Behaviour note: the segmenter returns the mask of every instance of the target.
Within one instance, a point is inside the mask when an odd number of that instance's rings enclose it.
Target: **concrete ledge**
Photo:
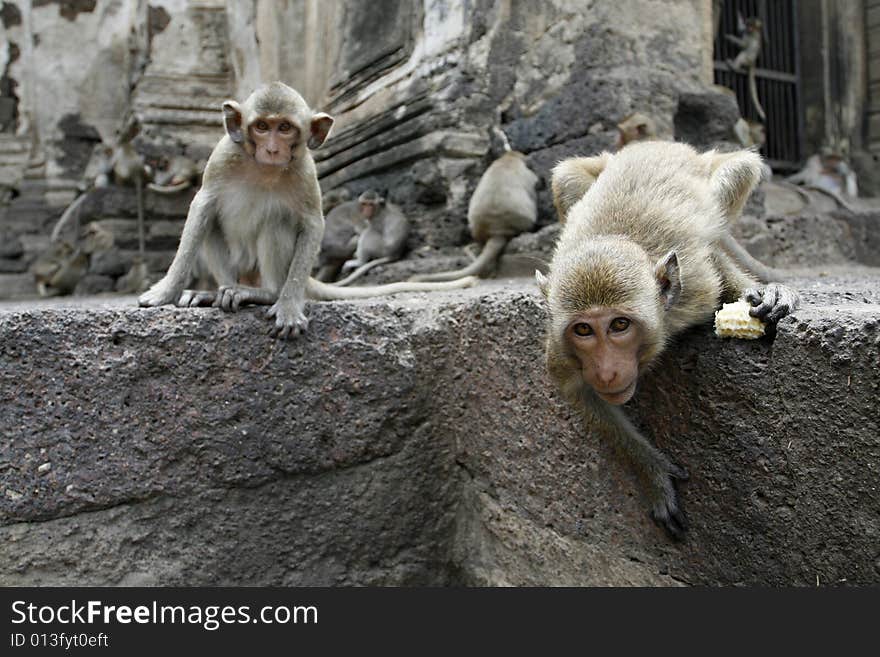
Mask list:
[[[679,491],[693,527],[684,543],[673,544],[650,522],[635,478],[559,399],[542,370],[543,304],[529,281],[495,281],[457,294],[403,295],[386,300],[310,305],[311,332],[298,342],[278,343],[264,336],[266,325],[255,309],[229,316],[213,310],[136,309],[117,300],[0,305],[0,406],[3,418],[0,446],[0,580],[1,584],[719,584],[875,584],[880,582],[880,415],[880,271],[801,281],[806,307],[782,323],[775,341],[718,341],[707,326],[688,333],[643,382],[631,412],[658,444],[692,473]]]

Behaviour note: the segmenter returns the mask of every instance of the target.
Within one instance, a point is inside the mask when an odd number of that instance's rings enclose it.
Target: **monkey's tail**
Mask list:
[[[190,188],[192,185],[191,181],[187,180],[171,185],[159,185],[155,183],[148,183],[148,189],[157,193],[167,195],[175,194]]]
[[[448,281],[469,276],[483,276],[494,267],[509,238],[504,236],[493,236],[487,241],[478,257],[471,263],[462,269],[431,274],[412,276],[409,281],[420,282]]]
[[[778,282],[786,279],[789,275],[787,272],[774,268],[768,266],[756,259],[730,234],[725,234],[722,240],[722,245],[724,249],[733,260],[742,267],[749,271],[762,282],[766,283],[773,282]]]
[[[78,219],[80,210],[87,197],[89,192],[87,191],[82,194],[73,201],[65,210],[53,228],[50,238],[52,242],[56,242],[67,225],[72,219]]]
[[[757,112],[762,121],[766,121],[766,115],[758,97],[756,80],[755,65],[749,66],[748,76],[749,91],[752,101]]]
[[[374,259],[357,268],[346,277],[334,283],[335,286],[343,287],[348,285],[359,278],[372,269],[377,266],[394,261],[389,257],[384,257],[382,258]]]
[[[473,276],[447,282],[432,283],[398,282],[382,285],[347,288],[341,288],[335,285],[325,283],[312,278],[308,279],[306,291],[308,298],[319,301],[359,299],[405,292],[428,292],[459,289],[471,287],[477,283],[479,279]]]

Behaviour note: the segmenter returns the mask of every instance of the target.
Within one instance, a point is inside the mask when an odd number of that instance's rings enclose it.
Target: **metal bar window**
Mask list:
[[[774,169],[790,170],[798,168],[802,158],[803,120],[801,115],[799,61],[797,33],[797,11],[796,0],[726,0],[722,4],[720,26],[714,46],[714,78],[716,83],[734,90],[743,118],[764,123],[767,140],[760,152]],[[755,69],[758,98],[766,114],[766,120],[761,122],[749,92],[748,74],[733,72],[726,62],[736,58],[741,48],[724,38],[725,33],[740,36],[740,21],[752,17],[761,19],[763,26],[762,50]]]

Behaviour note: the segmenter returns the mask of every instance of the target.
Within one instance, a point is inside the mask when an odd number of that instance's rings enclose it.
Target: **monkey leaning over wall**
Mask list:
[[[466,267],[458,270],[413,276],[411,281],[447,281],[473,275],[486,276],[493,271],[500,256],[510,239],[533,228],[537,220],[536,187],[539,177],[527,167],[524,153],[508,150],[493,162],[482,176],[470,200],[468,210],[468,223],[471,234],[476,241],[484,245],[478,257]]]
[[[687,478],[686,472],[646,439],[618,408],[634,395],[639,375],[648,368],[672,338],[687,328],[708,321],[720,303],[745,298],[753,307],[749,313],[773,324],[797,307],[798,294],[777,282],[762,286],[721,248],[729,219],[738,215],[761,176],[761,157],[752,151],[698,153],[686,144],[663,142],[634,143],[617,153],[564,161],[553,170],[554,194],[559,187],[557,177],[565,177],[569,194],[579,182],[582,195],[559,219],[565,222],[547,276],[536,272],[539,286],[547,300],[550,314],[546,346],[547,369],[568,402],[599,420],[600,430],[634,465],[647,487],[652,517],[676,538],[686,530],[686,518],[679,506],[673,480]]]
[[[320,189],[310,149],[321,147],[328,135],[334,120],[325,113],[313,112],[296,90],[276,81],[258,89],[242,103],[230,100],[222,105],[226,134],[212,151],[203,176],[203,185],[192,200],[176,255],[166,275],[139,298],[140,306],[157,306],[174,303],[181,306],[212,305],[231,312],[246,304],[270,305],[267,315],[275,321],[269,331],[274,337],[286,338],[303,332],[309,324],[304,312],[306,299],[351,299],[401,292],[459,288],[473,285],[474,278],[443,284],[398,283],[364,288],[338,288],[308,277],[318,257],[324,226]],[[198,257],[220,287],[215,291],[184,290],[184,286]],[[240,275],[258,269],[262,287],[238,285]]]

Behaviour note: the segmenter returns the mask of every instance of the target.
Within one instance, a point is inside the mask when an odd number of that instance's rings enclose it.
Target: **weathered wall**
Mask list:
[[[138,151],[148,157],[185,154],[197,159],[206,157],[220,135],[220,104],[232,91],[232,73],[227,56],[228,44],[225,8],[223,0],[163,0],[128,2],[101,0],[74,3],[15,0],[4,3],[0,31],[0,69],[7,71],[0,83],[4,92],[14,92],[0,108],[0,298],[36,295],[35,283],[28,270],[37,256],[48,248],[51,229],[65,207],[75,197],[94,149],[102,141],[113,142],[127,112],[135,112],[143,127],[135,142]],[[136,231],[132,190],[116,190],[91,200],[81,221],[97,220],[114,231],[120,248],[112,256],[114,270],[128,271],[133,253],[132,234]],[[149,260],[154,272],[160,272],[169,262],[167,251],[174,250],[191,193],[162,199],[146,194]],[[93,270],[83,292],[105,291],[114,285],[104,266]],[[9,189],[18,195],[6,204]],[[165,243],[170,230],[172,245]]]
[[[389,189],[390,197],[418,220],[411,245],[449,246],[467,241],[466,202],[490,159],[489,127],[500,124],[514,147],[528,153],[530,164],[544,180],[555,161],[570,154],[598,151],[614,144],[616,123],[635,109],[654,114],[665,134],[671,135],[680,96],[685,91],[705,93],[709,4],[703,0],[596,2],[562,0],[540,3],[505,0],[452,1],[386,0],[369,3],[289,3],[256,2],[246,11],[233,1],[227,7],[241,16],[236,22],[255,26],[231,33],[235,60],[259,59],[262,75],[280,71],[314,103],[336,115],[334,136],[316,156],[324,190],[347,185],[355,194],[370,186]],[[309,55],[294,57],[279,49],[276,34],[283,31]],[[547,188],[540,189],[541,225],[554,221]],[[248,79],[258,77],[251,67]]]
[[[880,394],[880,278],[870,275],[797,280],[806,306],[781,324],[775,341],[721,341],[706,326],[689,332],[642,383],[630,411],[648,434],[692,475],[679,491],[692,528],[685,542],[673,543],[649,519],[635,477],[559,398],[546,379],[542,360],[543,305],[532,283],[500,281],[455,294],[411,295],[352,303],[311,304],[309,335],[287,344],[270,340],[258,310],[226,315],[217,310],[107,308],[0,309],[0,396],[4,433],[0,448],[0,584],[17,584],[603,584],[877,584],[880,580],[880,431],[877,401]]]

